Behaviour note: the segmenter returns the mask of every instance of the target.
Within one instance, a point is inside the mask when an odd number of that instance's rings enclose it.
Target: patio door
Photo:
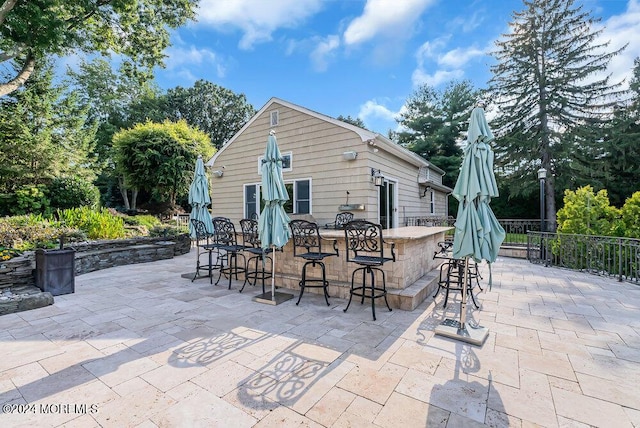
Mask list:
[[[385,178],[383,186],[379,186],[379,219],[383,229],[388,229],[397,227],[397,211],[396,192],[397,182]]]

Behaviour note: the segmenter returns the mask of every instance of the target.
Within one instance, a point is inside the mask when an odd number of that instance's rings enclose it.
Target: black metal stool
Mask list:
[[[381,225],[363,220],[356,220],[348,223],[344,226],[347,257],[347,262],[352,262],[364,267],[356,268],[352,274],[349,302],[344,312],[348,311],[353,295],[361,297],[361,305],[366,297],[371,299],[373,320],[376,321],[375,310],[375,299],[383,297],[388,310],[392,311],[387,300],[386,281],[385,272],[379,267],[390,261],[395,262],[395,244],[383,240]],[[362,270],[362,285],[355,287],[355,274]],[[380,272],[382,276],[382,286],[376,286],[375,272]],[[384,256],[384,244],[390,245],[391,257]],[[369,276],[369,284],[366,283]]]
[[[245,273],[246,269],[246,261],[242,252],[246,247],[237,243],[237,237],[234,225],[229,218],[221,217],[216,217],[212,219],[214,231],[213,237],[215,245],[218,245],[218,248],[226,253],[227,265],[220,268],[220,274],[216,282],[216,286],[223,275],[228,276],[229,280],[228,288],[231,289],[232,276],[235,275],[237,281],[239,273]],[[243,263],[238,266],[238,257],[243,257]]]
[[[274,252],[272,248],[266,249],[262,249],[258,234],[258,222],[253,219],[242,219],[240,222],[243,239],[243,245],[246,251],[253,255],[246,260],[245,281],[239,292],[242,292],[246,284],[253,282],[254,287],[258,279],[261,280],[263,294],[265,294],[265,280],[272,278],[272,272],[266,270],[267,259],[271,265],[273,259],[268,255]],[[253,270],[250,270],[250,266],[253,260],[255,266]],[[260,262],[262,262],[261,268],[258,267]]]
[[[206,225],[203,221],[195,219],[191,219],[191,223],[195,232],[196,237],[197,261],[195,276],[192,278],[192,282],[198,277],[200,269],[206,269],[201,262],[201,256],[206,253],[208,253],[208,264],[205,266],[212,284],[213,271],[222,268],[222,259],[220,256],[220,250],[217,244],[210,242],[210,240],[213,236],[213,234],[207,231]],[[217,252],[216,260],[213,264],[213,253]]]
[[[326,303],[329,307],[328,281],[326,279],[325,265],[323,261],[326,257],[334,256],[338,256],[337,240],[322,239],[319,233],[318,224],[304,220],[292,220],[289,224],[292,232],[294,257],[300,257],[307,260],[302,269],[302,278],[298,285],[302,288],[296,305],[298,305],[304,292],[305,287],[322,287]],[[307,278],[307,266],[315,267],[317,264],[321,269],[321,279],[311,279]],[[322,252],[322,240],[332,241],[334,252]]]
[[[433,297],[434,299],[443,288],[445,291],[445,300],[443,306],[445,309],[450,291],[462,291],[462,286],[464,279],[464,275],[465,259],[460,259],[446,258],[446,260],[440,267],[438,287]],[[482,292],[482,289],[479,285],[479,280],[480,276],[476,262],[472,260],[469,261],[467,280],[467,291],[471,298],[475,307],[479,308],[474,295],[472,282],[474,278]],[[437,258],[445,258],[443,257],[434,257]]]

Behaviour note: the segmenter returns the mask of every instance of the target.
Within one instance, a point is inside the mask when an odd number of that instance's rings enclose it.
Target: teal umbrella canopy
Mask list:
[[[271,134],[268,138],[267,146],[261,167],[262,179],[261,187],[262,199],[266,202],[259,219],[259,237],[261,242],[262,248],[267,249],[273,246],[280,248],[284,246],[290,238],[290,231],[288,227],[289,219],[283,207],[285,202],[289,200],[282,174],[282,158],[275,135]]]
[[[493,169],[494,156],[490,144],[494,139],[485,117],[484,110],[480,107],[476,107],[472,112],[470,120],[466,146],[464,150],[463,160],[458,179],[453,191],[453,195],[459,202],[458,214],[456,219],[453,252],[453,258],[473,257],[476,261],[486,260],[490,263],[496,260],[500,246],[505,237],[505,232],[498,222],[489,205],[492,198],[499,197],[498,190]]]
[[[189,203],[192,208],[190,215],[190,219],[196,219],[202,221],[205,225],[208,233],[212,233],[213,231],[212,219],[207,207],[211,202],[209,191],[208,180],[205,170],[204,164],[201,156],[198,156],[193,180],[189,189]],[[191,222],[189,224],[190,235],[195,238],[195,230]]]

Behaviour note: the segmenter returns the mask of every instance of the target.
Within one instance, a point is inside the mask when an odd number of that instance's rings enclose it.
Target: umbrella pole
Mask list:
[[[469,257],[465,257],[465,258],[462,289],[461,293],[460,320],[460,329],[464,330],[465,328],[466,315],[467,295],[468,270],[469,264]]]
[[[465,257],[463,280],[461,295],[461,311],[459,321],[455,319],[444,319],[435,329],[435,334],[463,341],[474,345],[481,346],[488,336],[488,328],[480,326],[472,326],[467,330],[466,323],[467,286],[469,278],[468,273],[469,257]]]
[[[272,265],[271,284],[271,288],[272,300],[275,301],[275,266],[276,250],[275,246],[272,246],[273,251],[272,252]]]

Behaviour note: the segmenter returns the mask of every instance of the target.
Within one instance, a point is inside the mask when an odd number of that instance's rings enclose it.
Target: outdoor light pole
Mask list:
[[[541,223],[540,232],[546,232],[545,221],[545,182],[546,178],[547,170],[541,167],[538,171],[538,177],[540,184],[540,219]]]

